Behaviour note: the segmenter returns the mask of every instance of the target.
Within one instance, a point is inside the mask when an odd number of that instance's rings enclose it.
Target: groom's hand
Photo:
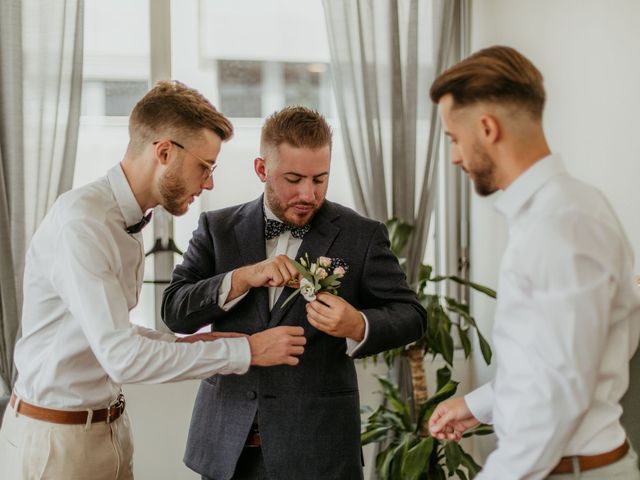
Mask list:
[[[299,362],[298,356],[302,355],[306,341],[303,328],[295,326],[281,326],[268,329],[250,336],[249,341],[251,352],[251,365],[262,366],[269,366],[285,364],[288,365],[297,365]]]
[[[360,312],[353,307],[344,299],[335,295],[324,292],[319,292],[315,300],[306,304],[307,318],[310,324],[319,330],[335,337],[348,338],[358,342],[363,341],[365,330],[365,322]]]
[[[290,282],[297,281],[299,274],[292,262],[286,255],[279,255],[255,264],[239,268],[233,272],[231,282],[231,290],[227,298],[227,302],[233,300],[243,294],[251,288],[262,287],[278,287],[290,284]]]
[[[429,419],[429,432],[435,438],[441,440],[448,440],[459,441],[465,431],[480,424],[480,422],[473,416],[466,403],[463,397],[459,397],[446,400],[438,405]]]

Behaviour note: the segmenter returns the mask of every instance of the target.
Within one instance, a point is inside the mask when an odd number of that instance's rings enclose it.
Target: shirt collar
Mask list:
[[[511,183],[494,205],[496,209],[506,217],[507,221],[511,221],[531,197],[545,184],[553,177],[566,173],[566,170],[560,156],[556,154],[552,154],[537,161]]]
[[[125,227],[133,225],[139,222],[144,214],[134,195],[120,163],[118,163],[107,172],[107,178],[119,208],[122,213],[125,223]]]

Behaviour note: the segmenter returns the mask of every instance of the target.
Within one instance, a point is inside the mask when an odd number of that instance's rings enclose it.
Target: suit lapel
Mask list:
[[[314,219],[310,231],[305,236],[296,256],[296,261],[307,252],[312,262],[319,257],[325,255],[335,240],[340,231],[339,227],[332,222],[337,216],[331,207],[331,203],[327,201]],[[284,316],[292,307],[296,303],[305,301],[299,294],[282,308],[282,304],[295,289],[285,287],[273,307],[269,324],[270,327],[277,325],[281,322]]]
[[[256,200],[246,205],[243,213],[234,227],[235,238],[238,250],[242,256],[242,265],[251,265],[259,262],[265,260],[266,256],[264,233],[264,217],[262,205],[263,200],[262,196]],[[266,288],[261,288],[257,289],[253,289],[256,301],[256,307],[262,323],[266,326],[269,320],[268,299],[268,292]]]

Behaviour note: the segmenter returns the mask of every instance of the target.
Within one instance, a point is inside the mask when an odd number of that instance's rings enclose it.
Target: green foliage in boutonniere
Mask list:
[[[336,258],[331,258],[323,256],[318,257],[315,262],[311,262],[308,253],[305,253],[303,257],[300,257],[300,261],[292,260],[293,264],[300,274],[299,287],[283,302],[282,307],[283,307],[300,292],[307,302],[315,301],[317,292],[324,291],[336,295],[338,289],[341,284],[340,279],[348,272],[348,266],[343,260]]]

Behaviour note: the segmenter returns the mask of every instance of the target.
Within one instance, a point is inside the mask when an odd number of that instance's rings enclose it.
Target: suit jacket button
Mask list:
[[[246,393],[246,398],[250,400],[255,400],[257,397],[257,395],[255,391],[249,390]]]

